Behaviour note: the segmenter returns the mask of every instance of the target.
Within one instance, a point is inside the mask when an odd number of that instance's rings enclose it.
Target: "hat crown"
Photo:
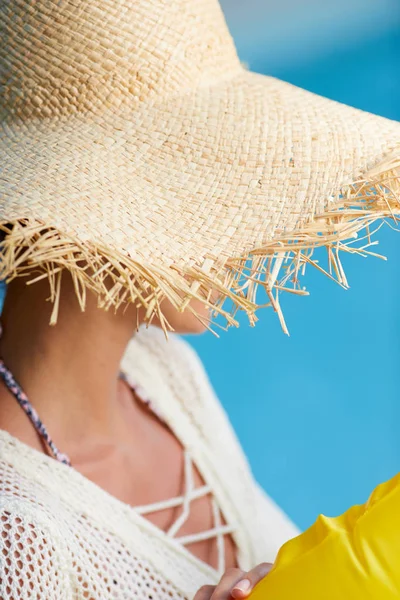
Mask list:
[[[162,100],[172,94],[181,93],[202,85],[207,85],[238,69],[239,63],[233,43],[217,0],[87,0],[80,2],[72,0],[0,0],[0,115],[3,120],[8,117],[51,116],[80,111],[103,109],[108,106],[126,104],[130,107],[155,96]]]

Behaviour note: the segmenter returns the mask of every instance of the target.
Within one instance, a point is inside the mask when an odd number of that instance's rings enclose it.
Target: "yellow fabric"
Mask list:
[[[304,533],[285,544],[280,550],[273,569],[267,577],[257,585],[250,600],[343,600],[370,599],[389,600],[400,598],[400,473],[392,479],[380,485],[374,490],[366,504],[351,507],[347,512],[336,518],[319,517],[315,523]]]

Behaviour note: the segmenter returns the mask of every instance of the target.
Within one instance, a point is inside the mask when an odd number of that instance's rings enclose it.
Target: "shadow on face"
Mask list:
[[[144,321],[145,309],[136,307],[132,303],[114,312],[112,308],[107,311],[99,310],[97,306],[98,299],[91,291],[87,291],[85,307],[83,311],[79,305],[70,273],[66,270],[63,274],[59,303],[58,322],[68,319],[82,323],[92,317],[99,326],[110,317],[116,325],[124,323],[130,328]],[[48,325],[53,307],[52,303],[48,302],[50,291],[47,279],[37,282],[33,285],[25,285],[30,277],[18,277],[9,284],[5,300],[5,312],[12,304],[14,312],[18,309],[21,314],[35,315],[35,320],[43,322],[43,326]],[[206,331],[210,318],[211,309],[199,300],[193,298],[187,308],[182,312],[177,310],[169,300],[165,299],[161,304],[163,315],[174,332],[182,334],[200,334]],[[157,316],[151,320],[151,324],[162,328],[162,324]],[[192,312],[191,308],[199,315],[200,319]]]

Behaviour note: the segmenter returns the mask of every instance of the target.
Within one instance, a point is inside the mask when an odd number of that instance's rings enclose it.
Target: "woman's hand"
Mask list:
[[[272,564],[268,563],[261,563],[250,571],[246,572],[236,568],[231,568],[226,571],[217,586],[208,585],[202,586],[196,594],[193,600],[220,600],[243,599],[247,597],[258,582],[266,576],[272,568]]]

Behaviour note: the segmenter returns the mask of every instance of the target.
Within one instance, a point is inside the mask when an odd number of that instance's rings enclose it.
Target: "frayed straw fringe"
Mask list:
[[[250,249],[245,256],[230,259],[222,265],[209,258],[200,266],[182,267],[178,265],[169,267],[142,264],[104,245],[85,243],[32,219],[23,219],[0,222],[0,229],[7,234],[1,244],[0,277],[8,282],[18,276],[34,275],[27,281],[28,285],[47,277],[50,285],[50,300],[53,304],[51,325],[57,322],[62,271],[66,269],[71,273],[80,307],[84,311],[87,289],[97,294],[99,306],[105,309],[118,308],[130,301],[145,310],[144,321],[149,324],[157,317],[166,334],[172,328],[162,312],[162,300],[167,299],[180,311],[189,310],[211,330],[211,322],[205,322],[189,302],[193,299],[198,299],[213,309],[212,316],[221,315],[226,318],[227,326],[239,325],[235,317],[238,309],[246,312],[252,325],[257,321],[256,310],[262,306],[272,306],[279,318],[284,332],[288,333],[279,300],[280,293],[284,291],[300,295],[308,295],[298,282],[307,265],[311,265],[347,289],[348,283],[339,256],[341,252],[383,257],[367,249],[373,246],[371,227],[378,221],[389,218],[397,224],[396,215],[400,215],[400,155],[392,155],[371,170],[361,179],[345,187],[336,197],[330,200],[324,213],[315,216],[297,227],[295,231],[279,235],[262,247]],[[328,266],[326,271],[312,257],[314,250],[322,246],[326,248],[328,255]],[[257,286],[263,286],[269,299],[269,304],[258,305],[256,300]],[[229,311],[224,308],[225,300],[230,300],[233,306]],[[365,231],[365,236],[358,237],[359,231]]]

